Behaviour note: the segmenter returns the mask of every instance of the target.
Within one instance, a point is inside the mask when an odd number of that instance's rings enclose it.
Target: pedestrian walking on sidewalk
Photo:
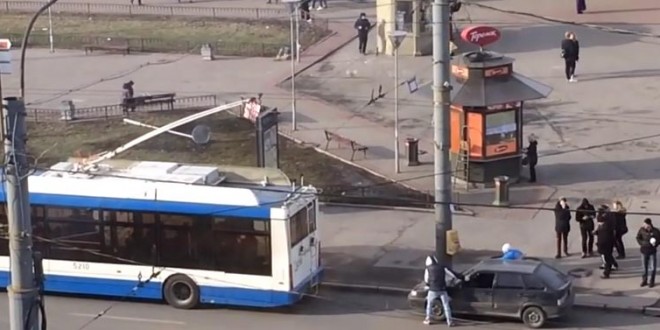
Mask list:
[[[555,206],[554,212],[555,216],[556,247],[556,254],[555,258],[560,259],[562,256],[562,249],[566,257],[570,256],[569,255],[568,250],[568,242],[567,242],[570,229],[571,211],[566,199],[567,198],[561,197]]]
[[[361,13],[359,17],[354,24],[354,28],[357,30],[359,43],[359,53],[365,55],[366,53],[366,47],[368,39],[368,34],[371,27],[371,23],[367,18],[365,13]]]
[[[617,253],[617,259],[624,259],[626,255],[625,248],[623,241],[623,237],[628,231],[626,216],[626,209],[620,201],[615,201],[613,205],[613,216],[614,222],[615,240],[614,242]]]
[[[561,55],[564,60],[565,64],[565,71],[566,79],[570,82],[577,82],[575,75],[576,65],[579,60],[579,43],[576,36],[574,32],[567,31],[564,38],[561,43]]]
[[[614,234],[614,222],[611,220],[612,216],[610,211],[607,205],[601,205],[598,210],[596,218],[597,222],[595,233],[597,240],[597,248],[602,260],[603,264],[601,267],[603,270],[602,278],[609,278],[612,270],[618,269],[618,265],[613,256],[614,242],[615,237]]]
[[[581,203],[576,210],[576,220],[579,224],[580,228],[581,240],[582,254],[582,258],[585,258],[593,256],[594,235],[593,234],[595,227],[594,221],[596,214],[594,206],[590,204],[587,198],[583,198]]]
[[[532,183],[536,182],[536,172],[535,168],[538,162],[538,158],[537,145],[538,144],[536,136],[532,133],[528,138],[529,144],[525,151],[526,161],[529,168],[529,172],[530,176],[529,182]]]
[[[429,325],[432,323],[433,312],[433,308],[439,299],[442,304],[445,318],[448,326],[453,326],[454,324],[451,311],[450,302],[450,298],[447,292],[446,283],[445,266],[439,264],[434,256],[428,256],[425,263],[426,267],[424,275],[424,280],[428,288],[426,312],[426,316],[424,320],[424,324]]]
[[[642,256],[642,261],[643,273],[641,286],[643,287],[647,285],[651,288],[655,286],[655,281],[657,266],[657,249],[660,244],[660,230],[653,226],[651,219],[647,218],[644,221],[642,226],[637,233],[636,239],[639,245]]]
[[[577,14],[582,14],[587,9],[586,4],[586,0],[576,0]]]
[[[319,5],[318,7],[316,6],[317,0],[312,0],[311,9],[316,8],[317,11],[319,11],[325,8],[327,8],[327,0],[318,0],[319,3]]]

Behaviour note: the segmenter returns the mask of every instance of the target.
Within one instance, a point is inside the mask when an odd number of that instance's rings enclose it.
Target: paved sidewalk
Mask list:
[[[434,250],[433,217],[430,213],[387,209],[371,209],[355,207],[325,206],[322,210],[322,216],[319,225],[322,237],[322,251],[326,274],[324,281],[330,284],[349,284],[348,288],[355,287],[405,293],[422,279],[424,257]],[[570,257],[558,260],[549,258],[554,254],[554,235],[551,224],[540,221],[518,223],[515,227],[505,220],[488,219],[458,216],[454,219],[454,228],[459,231],[461,243],[464,249],[454,259],[454,269],[463,271],[478,261],[498,254],[502,244],[507,242],[520,249],[527,255],[540,258],[573,275],[573,281],[577,288],[577,304],[584,306],[637,311],[649,310],[660,301],[660,287],[652,289],[639,287],[641,270],[637,247],[632,234],[625,236],[629,259],[619,261],[621,269],[613,273],[612,278],[607,280],[599,279],[600,258],[579,259],[579,236],[573,231],[569,238],[569,251],[573,253]]]

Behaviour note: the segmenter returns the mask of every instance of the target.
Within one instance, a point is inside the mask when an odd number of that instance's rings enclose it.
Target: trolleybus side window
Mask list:
[[[305,238],[309,234],[308,215],[308,210],[305,208],[303,208],[290,218],[290,230],[291,248],[297,244]]]
[[[101,220],[99,211],[90,209],[75,208],[45,207],[45,217],[44,226],[40,228],[38,221],[35,225],[35,230],[42,231],[46,238],[55,241],[44,244],[48,246],[46,256],[53,259],[86,261],[93,262],[111,261],[113,259],[104,257],[99,254],[106,254],[109,252],[106,248],[103,232],[104,225]]]
[[[291,247],[296,245],[311,233],[316,231],[317,227],[316,220],[316,207],[315,202],[297,212],[295,215],[290,218],[290,229]]]
[[[119,211],[104,211],[104,220],[108,222],[107,229],[104,235],[112,252],[119,257],[145,264],[154,264],[157,262],[156,243],[156,215],[151,213],[146,213]]]
[[[309,229],[309,233],[311,233],[315,232],[317,228],[316,217],[316,202],[314,202],[309,206],[308,207],[308,215]]]
[[[171,267],[192,268],[223,271],[233,273],[261,275],[271,275],[270,229],[268,221],[244,219],[199,217],[169,214],[160,214],[161,228],[159,256],[162,265]]]

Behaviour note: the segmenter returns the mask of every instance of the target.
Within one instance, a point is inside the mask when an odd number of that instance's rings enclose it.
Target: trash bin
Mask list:
[[[408,162],[408,166],[416,166],[420,165],[419,159],[418,140],[419,139],[411,138],[407,138],[406,140],[407,154]]]
[[[495,198],[492,204],[498,206],[509,206],[509,185],[508,187],[509,180],[509,176],[499,176],[494,178],[495,188]]]
[[[75,106],[72,100],[65,100],[61,102],[61,120],[67,121],[74,120],[75,118]]]

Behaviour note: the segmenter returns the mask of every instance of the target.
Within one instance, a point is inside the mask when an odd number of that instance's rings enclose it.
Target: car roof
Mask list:
[[[484,260],[480,262],[472,268],[475,271],[509,272],[521,273],[526,274],[533,274],[536,270],[544,262],[537,260],[524,259],[522,260],[504,260],[500,258],[495,259],[490,259]]]

